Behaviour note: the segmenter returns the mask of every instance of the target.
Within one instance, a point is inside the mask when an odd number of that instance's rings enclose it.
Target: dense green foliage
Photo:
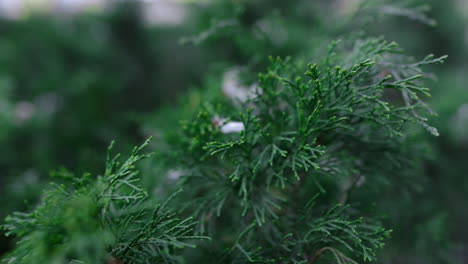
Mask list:
[[[8,193],[0,198],[2,208],[0,215],[1,219],[14,210],[25,209],[24,200],[34,203],[47,182],[49,172],[63,167],[71,169],[78,175],[87,172],[98,175],[107,145],[114,139],[118,140],[117,151],[124,151],[142,142],[147,136],[141,133],[138,117],[143,113],[152,113],[163,102],[175,96],[190,84],[199,82],[199,68],[189,66],[203,62],[198,48],[186,47],[175,50],[185,59],[178,63],[171,58],[169,50],[174,51],[172,43],[179,40],[186,28],[179,28],[175,30],[160,28],[147,28],[136,5],[117,6],[108,13],[97,15],[88,14],[68,19],[57,17],[33,16],[21,21],[0,20],[0,142],[2,149],[0,156],[0,193]],[[184,78],[173,78],[165,72],[177,72]],[[6,246],[1,242],[2,252]]]
[[[183,240],[204,238],[189,235],[194,224],[191,218],[179,219],[175,214],[167,210],[166,204],[161,205],[147,200],[148,194],[138,186],[138,174],[135,170],[135,163],[148,156],[140,153],[147,143],[134,149],[129,159],[119,163],[119,155],[112,158],[108,157],[104,175],[94,179],[88,173],[78,178],[66,171],[57,172],[56,176],[65,178],[73,183],[69,186],[62,184],[53,184],[50,190],[46,191],[42,203],[30,214],[16,213],[6,219],[7,236],[14,234],[21,238],[16,248],[7,259],[8,263],[99,263],[105,260],[119,259],[127,263],[148,263],[175,262],[176,258],[171,255],[172,248],[191,247]]]
[[[390,55],[397,51],[395,44],[376,39],[357,41],[351,52],[343,45],[331,44],[328,54],[320,64],[309,65],[289,60],[272,59],[268,71],[260,75],[255,97],[242,103],[234,101],[229,108],[228,102],[205,103],[196,119],[183,125],[181,133],[171,133],[167,151],[162,155],[167,167],[180,170],[183,185],[190,196],[187,210],[199,217],[201,223],[198,232],[212,236],[214,241],[226,241],[220,248],[233,248],[235,252],[229,254],[224,261],[243,263],[247,261],[294,263],[305,263],[325,249],[346,259],[351,256],[358,261],[374,259],[376,249],[382,246],[382,240],[390,233],[380,227],[378,219],[368,219],[362,225],[348,218],[361,216],[359,211],[373,204],[361,201],[357,208],[342,208],[348,216],[334,215],[336,201],[347,204],[351,190],[365,183],[375,188],[384,188],[394,182],[405,182],[418,158],[413,154],[421,146],[413,141],[408,129],[411,123],[419,124],[435,135],[437,131],[425,123],[417,110],[427,107],[417,95],[428,95],[427,90],[418,85],[421,71],[418,66],[443,61],[429,56],[420,62],[403,64],[401,56],[396,56],[397,64]],[[230,120],[240,120],[245,128],[239,133],[223,133],[221,127],[229,125]],[[403,102],[388,102],[385,94],[400,93]],[[218,115],[226,117],[228,123],[213,125],[213,117]],[[392,76],[382,75],[383,69],[400,73]],[[210,255],[222,257],[216,250],[207,249]],[[308,208],[317,199],[319,206]],[[202,255],[197,262],[203,262],[206,255]],[[397,168],[402,175],[394,175]]]
[[[438,120],[427,103],[430,95],[428,87],[439,87],[424,70],[446,69],[441,76],[444,84],[451,80],[450,69],[461,67],[462,62],[433,67],[447,58],[413,52],[411,38],[406,35],[421,27],[432,32],[435,22],[426,13],[429,9],[418,1],[364,1],[359,5],[347,5],[342,1],[258,1],[215,1],[187,4],[191,14],[184,25],[174,28],[151,28],[144,25],[135,6],[126,4],[102,17],[79,16],[69,21],[37,18],[17,22],[3,21],[0,27],[8,34],[0,40],[0,92],[5,94],[0,103],[8,111],[0,115],[0,140],[5,149],[0,165],[5,174],[3,213],[10,213],[3,226],[5,233],[17,243],[4,257],[7,263],[363,263],[455,263],[460,258],[452,241],[467,243],[461,236],[452,236],[466,219],[463,192],[468,189],[461,183],[468,120],[462,113],[467,91],[449,94],[431,88],[436,97],[455,99],[457,104],[430,102],[441,116]],[[155,138],[134,149],[126,161],[108,153],[105,170],[100,170],[106,144],[116,138],[119,153],[149,136]],[[157,110],[159,104],[190,83],[199,85],[174,103]],[[188,31],[175,50],[186,55],[179,63],[171,57],[177,38]],[[396,39],[412,52],[405,52],[395,43],[384,39]],[[46,185],[45,173],[50,170],[54,184]],[[23,114],[32,107],[41,110],[31,116]],[[417,39],[428,53],[433,48]],[[453,51],[434,47],[437,54]],[[146,147],[155,155],[141,154]],[[12,213],[13,209],[24,210],[28,213]],[[30,199],[26,206],[21,205],[22,199]],[[200,62],[214,62],[202,67]],[[52,100],[56,108],[48,109]]]

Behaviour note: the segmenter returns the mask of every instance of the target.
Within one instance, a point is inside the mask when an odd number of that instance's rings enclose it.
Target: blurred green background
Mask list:
[[[0,186],[0,219],[15,210],[24,210],[33,205],[48,182],[50,171],[68,168],[78,173],[89,172],[96,174],[102,173],[106,148],[111,140],[117,140],[117,151],[124,152],[151,134],[158,139],[158,130],[175,127],[179,119],[205,100],[203,89],[221,93],[223,74],[233,67],[241,66],[241,70],[257,72],[264,69],[269,55],[313,57],[323,46],[351,31],[362,34],[361,27],[365,27],[366,34],[381,35],[400,44],[409,53],[419,59],[430,53],[449,56],[448,62],[429,70],[436,76],[430,83],[433,97],[428,101],[438,115],[430,122],[441,131],[437,139],[427,134],[431,155],[420,170],[425,180],[419,191],[406,197],[384,197],[389,200],[402,199],[399,206],[388,205],[389,222],[400,227],[383,253],[384,263],[435,263],[438,258],[468,263],[468,84],[468,1],[462,0],[399,1],[427,12],[427,17],[392,9],[386,5],[396,1],[378,1],[385,9],[371,10],[371,14],[356,14],[357,0],[289,1],[280,0],[236,1],[107,1],[40,1],[0,0]],[[0,253],[6,252],[13,242],[2,236],[0,240]],[[144,182],[152,189],[157,182],[150,168]],[[245,75],[246,83],[256,76]]]

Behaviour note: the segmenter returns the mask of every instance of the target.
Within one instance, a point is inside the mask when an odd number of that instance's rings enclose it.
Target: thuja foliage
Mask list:
[[[84,172],[98,173],[109,142],[114,139],[119,141],[114,150],[121,152],[137,144],[148,136],[141,134],[140,123],[136,117],[156,110],[163,103],[198,81],[203,71],[203,67],[198,67],[205,59],[202,51],[197,48],[173,45],[191,25],[187,23],[176,28],[150,27],[144,21],[136,1],[105,1],[114,3],[99,14],[65,14],[59,17],[54,15],[36,14],[16,20],[0,17],[0,143],[2,151],[0,155],[0,223],[11,211],[27,209],[22,201],[37,202],[42,189],[47,185],[49,171],[61,167],[72,168],[75,174],[80,175]],[[11,242],[0,234],[0,255],[4,254]],[[173,53],[178,54],[183,60],[173,61]],[[173,73],[177,73],[178,78],[172,78]]]
[[[178,133],[172,132],[167,143],[169,152],[162,149],[157,155],[167,166],[181,174],[180,186],[184,189],[176,196],[176,209],[152,202],[145,190],[138,186],[139,178],[134,164],[146,156],[140,152],[148,143],[134,149],[129,158],[120,164],[119,157],[108,157],[104,174],[93,179],[89,174],[77,178],[67,171],[56,172],[70,184],[54,184],[45,192],[41,203],[31,213],[16,213],[7,218],[6,234],[18,236],[18,245],[5,259],[10,263],[290,263],[314,263],[320,261],[342,264],[376,260],[378,250],[382,248],[391,231],[383,227],[379,218],[368,213],[369,202],[352,200],[352,193],[367,185],[377,189],[385,188],[385,184],[405,181],[397,175],[412,168],[411,128],[417,124],[435,135],[438,131],[426,123],[424,112],[430,110],[421,98],[430,94],[422,84],[424,76],[421,66],[441,62],[445,59],[429,56],[416,63],[401,54],[396,44],[372,38],[349,43],[332,43],[322,60],[309,64],[300,60],[271,58],[269,68],[259,75],[254,95],[245,101],[220,98],[206,103],[193,121],[183,123]],[[235,121],[242,123],[242,129],[233,132],[224,129]]]
[[[170,126],[167,133],[155,140],[157,170],[145,170],[146,176],[137,175],[135,163],[146,157],[141,151],[148,143],[135,149],[127,160],[119,163],[119,157],[108,157],[104,174],[96,177],[87,174],[79,178],[66,171],[55,172],[68,183],[52,185],[43,195],[42,202],[29,213],[16,213],[8,217],[5,227],[8,234],[18,239],[17,247],[5,258],[10,263],[327,263],[349,264],[376,261],[394,226],[387,226],[378,203],[380,193],[389,188],[410,188],[413,170],[422,154],[420,143],[415,138],[420,128],[436,136],[439,132],[427,122],[427,116],[433,114],[422,99],[430,95],[423,82],[428,76],[421,70],[423,66],[442,62],[446,57],[428,56],[418,61],[404,55],[397,45],[379,38],[353,38],[346,41],[334,42],[311,61],[305,60],[306,56],[287,58],[270,57],[267,68],[260,73],[243,100],[226,96],[210,95],[201,105],[197,115],[177,126]],[[149,192],[138,183],[141,178],[147,179],[158,173],[170,176],[166,183],[163,179],[155,192]],[[170,201],[158,206],[152,193],[160,200]]]
[[[190,235],[195,222],[190,218],[181,219],[167,208],[167,203],[160,204],[147,199],[148,195],[138,184],[138,173],[135,169],[135,163],[149,155],[140,153],[147,143],[134,149],[129,158],[122,162],[119,161],[119,154],[112,158],[108,156],[104,174],[94,179],[88,174],[76,178],[68,171],[60,171],[55,174],[67,180],[67,184],[52,184],[51,188],[44,192],[42,202],[30,213],[15,213],[7,218],[5,228],[8,235],[16,235],[19,239],[17,247],[5,260],[9,263],[160,263],[170,263],[177,262],[178,258],[172,255],[173,249],[193,246],[188,240],[203,238]]]
[[[421,98],[430,95],[420,81],[425,77],[420,66],[442,62],[445,57],[435,58],[431,55],[418,62],[413,62],[401,54],[396,44],[377,39],[360,40],[351,45],[332,43],[322,61],[312,64],[290,59],[271,58],[271,66],[260,75],[254,97],[244,102],[233,101],[231,105],[225,99],[206,104],[194,120],[184,123],[180,133],[172,134],[166,161],[168,167],[176,168],[182,174],[181,183],[189,200],[186,204],[186,211],[200,220],[196,233],[207,234],[220,244],[206,244],[206,251],[201,250],[198,261],[205,261],[208,254],[225,263],[266,262],[277,263],[314,263],[319,257],[335,259],[337,263],[351,263],[375,260],[376,252],[391,232],[383,228],[376,217],[361,218],[361,209],[372,204],[360,200],[355,208],[350,197],[351,191],[365,184],[381,190],[388,184],[407,181],[405,170],[410,172],[415,160],[410,130],[417,124],[437,136],[437,130],[426,123],[425,112],[431,113]],[[240,120],[244,128],[240,133],[228,133],[221,128]],[[225,117],[225,121],[212,120],[217,116]]]

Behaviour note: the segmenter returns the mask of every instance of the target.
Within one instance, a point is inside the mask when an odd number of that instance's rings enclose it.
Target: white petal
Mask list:
[[[244,130],[245,128],[243,123],[242,122],[238,122],[232,121],[221,126],[221,132],[225,134],[232,133],[238,133]]]

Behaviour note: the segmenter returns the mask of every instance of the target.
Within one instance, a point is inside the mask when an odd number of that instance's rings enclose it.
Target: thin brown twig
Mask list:
[[[325,251],[329,248],[326,247],[324,247],[320,249],[315,252],[313,256],[309,258],[308,263],[308,264],[312,264],[316,262],[323,253]]]

